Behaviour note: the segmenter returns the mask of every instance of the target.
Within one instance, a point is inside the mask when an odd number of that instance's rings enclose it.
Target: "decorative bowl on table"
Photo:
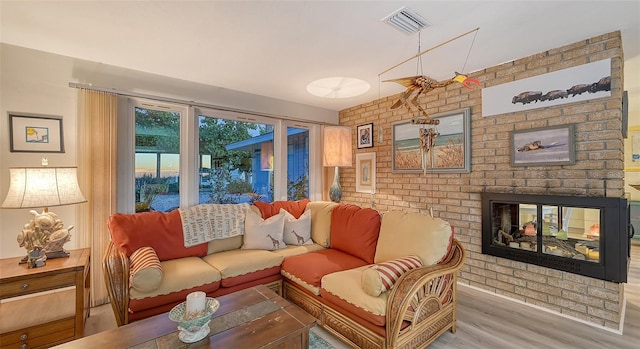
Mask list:
[[[220,304],[215,298],[207,297],[204,310],[202,313],[187,317],[186,308],[186,302],[183,302],[175,306],[169,313],[169,318],[170,320],[178,323],[179,334],[179,338],[182,342],[191,343],[198,341],[206,337],[210,331],[209,324],[211,317],[218,309]]]

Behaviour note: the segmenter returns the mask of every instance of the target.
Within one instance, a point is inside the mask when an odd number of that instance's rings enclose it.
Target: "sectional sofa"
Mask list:
[[[168,311],[194,291],[205,291],[208,296],[215,297],[260,284],[265,284],[315,317],[319,325],[356,348],[414,348],[426,346],[447,330],[456,331],[456,287],[457,273],[464,261],[464,249],[453,237],[453,228],[446,221],[417,213],[389,212],[382,214],[372,209],[330,202],[301,200],[253,204],[246,212],[243,235],[211,241],[191,247],[184,247],[183,227],[178,211],[163,213],[114,214],[108,222],[112,240],[107,249],[103,264],[108,291],[118,326]]]

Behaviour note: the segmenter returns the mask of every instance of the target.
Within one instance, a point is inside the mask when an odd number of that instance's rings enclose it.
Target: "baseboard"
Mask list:
[[[626,311],[626,298],[623,294],[623,308],[622,308],[620,324],[618,330],[599,325],[588,321],[565,314],[561,313],[536,305],[528,303],[492,292],[481,288],[458,282],[457,285],[465,287],[501,298],[505,300],[524,305],[539,310],[566,318],[575,321],[600,329],[605,330],[622,336],[624,324],[624,318]]]

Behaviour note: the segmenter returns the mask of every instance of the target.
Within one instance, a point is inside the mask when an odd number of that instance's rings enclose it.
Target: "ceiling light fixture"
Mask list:
[[[387,23],[397,29],[409,35],[415,34],[425,28],[431,26],[431,23],[429,22],[422,16],[413,10],[407,7],[402,7],[381,20]]]
[[[307,85],[307,91],[313,95],[326,98],[347,98],[362,95],[370,89],[370,84],[365,81],[356,78],[338,77],[330,77],[317,80],[312,82]]]

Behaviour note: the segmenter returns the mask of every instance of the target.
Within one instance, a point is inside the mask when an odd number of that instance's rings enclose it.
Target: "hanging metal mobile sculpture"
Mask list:
[[[412,124],[427,125],[434,125],[431,127],[419,127],[419,134],[422,165],[424,173],[426,174],[429,152],[435,145],[436,139],[440,134],[435,126],[439,124],[439,120],[431,119],[427,113],[425,108],[420,105],[418,101],[419,97],[435,89],[442,88],[454,83],[460,83],[466,88],[472,88],[472,83],[479,87],[482,86],[477,79],[469,78],[467,75],[456,72],[454,77],[448,80],[438,81],[427,76],[421,75],[385,80],[382,82],[394,82],[404,86],[407,88],[390,108],[395,109],[404,105],[411,114],[420,114],[420,117],[411,120]],[[455,38],[451,39],[432,48],[418,53],[418,54],[394,66],[379,74],[379,76],[414,58],[418,58],[420,63],[421,55],[443,45],[448,43],[472,32],[477,32],[480,28],[476,28]],[[467,58],[471,50],[471,46]]]

